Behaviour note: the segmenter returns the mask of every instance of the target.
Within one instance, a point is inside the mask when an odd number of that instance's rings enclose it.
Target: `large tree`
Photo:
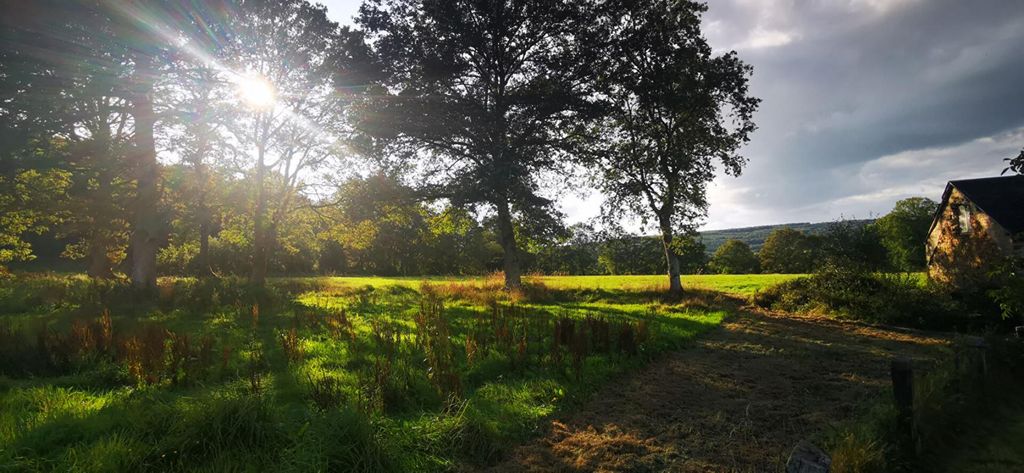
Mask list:
[[[876,221],[874,225],[880,237],[882,245],[886,248],[890,260],[893,267],[905,271],[917,271],[922,269],[926,266],[925,253],[925,244],[932,221],[938,208],[938,204],[930,199],[921,197],[914,197],[898,201],[889,213]]]
[[[708,264],[709,269],[714,273],[725,274],[750,274],[760,272],[759,262],[757,257],[746,243],[740,240],[730,239],[723,243],[715,252],[712,256]]]
[[[609,42],[606,52],[607,62],[600,67],[602,91],[610,106],[605,132],[607,147],[597,161],[602,171],[602,188],[608,196],[605,207],[606,214],[618,218],[629,214],[639,217],[645,224],[653,220],[660,233],[672,294],[681,292],[679,259],[673,250],[678,235],[690,232],[707,211],[706,188],[720,166],[729,174],[738,175],[746,160],[737,152],[756,128],[751,118],[760,101],[748,94],[748,80],[752,69],[738,58],[734,51],[716,55],[703,36],[700,27],[704,4],[685,0],[675,1],[659,0],[623,1],[606,2],[605,37]]]
[[[425,198],[446,198],[457,205],[484,205],[493,212],[504,257],[505,284],[509,289],[521,286],[520,233],[522,226],[551,227],[559,224],[552,201],[540,195],[539,175],[562,167],[575,148],[587,123],[593,82],[595,43],[589,36],[593,31],[587,9],[592,3],[572,0],[371,0],[363,5],[358,21],[373,48],[371,60],[361,56],[358,62],[375,66],[375,73],[358,75],[377,79],[378,84],[360,108],[366,112],[360,128],[369,136],[387,141],[391,151],[404,154],[421,164],[419,171]]]
[[[767,273],[780,273],[784,274],[807,273],[814,271],[819,262],[821,238],[787,227],[774,229],[766,239],[758,253],[761,269]]]
[[[41,0],[35,1],[8,0],[1,5],[5,15],[3,43],[5,93],[12,90],[17,97],[4,106],[14,105],[17,116],[31,117],[19,132],[31,129],[42,139],[58,138],[68,143],[69,164],[81,171],[76,189],[91,196],[74,204],[87,204],[74,216],[95,219],[91,230],[80,235],[86,243],[77,246],[89,253],[91,273],[103,276],[110,275],[109,262],[103,252],[110,247],[113,234],[106,215],[113,206],[104,201],[121,180],[132,190],[126,212],[117,208],[117,219],[129,221],[129,275],[135,288],[154,289],[156,284],[156,253],[164,241],[165,215],[159,211],[161,188],[156,142],[161,115],[157,90],[180,47],[192,36],[209,33],[207,17],[222,10],[216,1],[197,4],[169,0],[135,1],[78,0],[74,1]]]
[[[45,0],[7,10],[13,13],[4,29],[2,52],[3,114],[10,122],[4,124],[4,134],[14,138],[5,152],[21,155],[19,167],[62,172],[69,180],[65,195],[52,196],[64,212],[57,234],[70,240],[65,256],[88,259],[87,269],[90,276],[104,278],[113,276],[113,265],[123,257],[127,234],[125,206],[133,192],[130,185],[133,167],[126,164],[138,126],[130,113],[129,89],[127,85],[132,74],[132,49],[118,36],[124,26],[113,8],[100,2],[53,2]]]
[[[325,7],[300,0],[274,1],[251,0],[240,3],[230,18],[233,33],[221,53],[230,69],[229,79],[237,85],[242,107],[248,107],[232,124],[231,130],[238,143],[241,169],[252,175],[254,196],[251,282],[258,285],[264,284],[271,253],[278,244],[277,237],[281,224],[297,207],[307,202],[299,197],[308,189],[312,172],[322,168],[338,155],[338,142],[344,132],[346,94],[334,88],[331,58],[340,40],[338,25],[327,18]]]

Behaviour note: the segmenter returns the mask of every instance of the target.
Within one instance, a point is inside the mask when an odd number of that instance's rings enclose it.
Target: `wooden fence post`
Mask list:
[[[904,357],[900,357],[892,360],[891,365],[891,377],[893,385],[893,393],[898,415],[899,430],[903,433],[908,441],[908,445],[912,444],[913,440],[913,369],[911,359]]]

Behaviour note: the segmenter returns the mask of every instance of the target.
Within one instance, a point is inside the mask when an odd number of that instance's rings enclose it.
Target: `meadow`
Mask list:
[[[658,292],[664,276],[533,276],[520,294],[502,292],[500,278],[280,278],[261,291],[234,280],[161,279],[158,301],[136,298],[122,283],[97,283],[75,276],[27,276],[0,282],[0,469],[26,471],[242,471],[441,471],[495,464],[515,445],[535,435],[544,419],[578,406],[603,385],[710,330],[727,317],[734,301],[723,294],[744,295],[793,276],[685,276],[690,295],[679,301],[663,301]]]

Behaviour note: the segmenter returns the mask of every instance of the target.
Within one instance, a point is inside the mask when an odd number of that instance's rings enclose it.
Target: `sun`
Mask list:
[[[272,84],[262,76],[258,74],[250,74],[241,77],[237,83],[237,87],[240,98],[247,105],[254,108],[261,109],[267,108],[273,105],[276,99],[276,92]]]

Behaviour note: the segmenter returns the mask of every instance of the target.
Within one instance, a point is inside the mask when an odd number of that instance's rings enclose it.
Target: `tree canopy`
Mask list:
[[[708,264],[710,271],[720,274],[747,274],[760,272],[758,258],[746,243],[735,239],[728,240],[715,251]]]
[[[890,212],[876,221],[875,226],[880,237],[881,243],[887,251],[893,267],[905,271],[919,271],[925,267],[925,244],[930,226],[938,208],[938,203],[930,199],[921,197],[913,197],[898,201]]]
[[[491,2],[436,0],[372,0],[363,4],[358,21],[372,47],[372,60],[341,61],[345,69],[362,70],[361,77],[376,77],[378,85],[359,108],[367,112],[357,126],[373,140],[384,141],[389,151],[415,161],[422,181],[421,191],[434,198],[446,198],[458,205],[484,205],[495,214],[499,240],[503,248],[506,286],[517,287],[521,284],[520,245],[515,226],[527,224],[536,229],[558,228],[561,219],[551,200],[540,194],[539,175],[563,167],[587,124],[593,95],[587,37],[590,2],[560,0],[495,1]]]
[[[807,273],[812,272],[819,262],[821,239],[787,227],[773,230],[765,241],[759,252],[760,268],[767,273]]]

